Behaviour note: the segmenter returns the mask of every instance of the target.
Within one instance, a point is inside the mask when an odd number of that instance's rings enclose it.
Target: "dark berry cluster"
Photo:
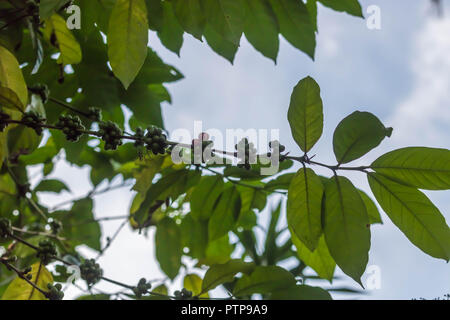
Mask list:
[[[180,291],[178,290],[174,292],[175,299],[180,300],[187,300],[192,299],[193,293],[190,291],[184,288]]]
[[[48,290],[49,290],[46,295],[49,300],[62,300],[64,296],[64,294],[62,291],[62,285],[58,283],[58,284],[53,285],[50,283],[48,283],[47,286]]]
[[[100,129],[98,132],[98,134],[105,143],[105,150],[116,150],[118,146],[122,145],[122,140],[123,132],[116,123],[115,123],[111,121],[106,121],[108,122],[100,122],[99,125]]]
[[[133,288],[133,291],[137,298],[141,298],[143,294],[144,295],[148,293],[152,286],[151,285],[145,278],[141,278],[139,281],[137,286]]]
[[[31,92],[40,96],[43,103],[45,104],[48,100],[50,92],[47,85],[39,83],[29,88],[30,92]]]
[[[31,274],[32,268],[30,267],[25,268],[22,272],[22,274],[26,279],[31,280],[32,280],[32,276],[34,275]]]
[[[52,234],[56,235],[62,230],[62,226],[63,227],[61,222],[57,220],[54,220],[49,223],[51,230]]]
[[[234,146],[237,151],[237,156],[239,160],[238,164],[236,165],[240,168],[245,168],[245,169],[250,171],[251,167],[250,163],[252,163],[256,161],[256,148],[255,148],[253,143],[249,142],[247,138],[244,138]]]
[[[0,132],[3,132],[7,125],[8,125],[7,120],[11,119],[10,118],[10,116],[8,114],[4,113],[3,114],[0,110]]]
[[[45,124],[46,119],[42,117],[39,113],[34,110],[30,110],[30,111],[24,113],[22,119],[22,123],[29,127],[34,129],[37,135],[41,135],[43,130],[43,127]]]
[[[57,127],[61,129],[65,135],[67,140],[74,142],[78,141],[80,137],[83,133],[85,129],[84,125],[83,125],[81,120],[78,116],[66,115],[60,115],[59,120],[56,124]]]
[[[11,221],[8,219],[4,218],[0,218],[0,239],[5,239],[9,237],[12,232],[12,228]]]
[[[81,278],[87,282],[88,286],[90,286],[100,281],[103,275],[103,271],[98,263],[96,263],[94,259],[86,259],[80,266]]]
[[[54,243],[47,239],[46,239],[39,242],[39,250],[37,254],[37,256],[41,261],[41,262],[45,265],[49,264],[52,260],[54,256],[57,256],[57,252],[56,247]]]
[[[167,138],[165,134],[163,133],[162,129],[154,126],[152,126],[147,128],[147,133],[145,134],[144,141],[146,148],[154,154],[156,155],[159,154],[164,154],[167,146]]]
[[[269,157],[273,156],[271,155],[276,155],[282,162],[283,158],[284,157],[280,157],[280,154],[286,150],[285,146],[281,144],[280,143],[278,140],[274,140],[269,142],[269,147],[271,150],[271,152],[268,152],[267,155]]]
[[[87,114],[87,117],[91,120],[95,122],[100,122],[102,118],[101,114],[101,110],[99,108],[93,107],[89,107]]]
[[[210,137],[208,133],[203,132],[198,135],[198,139],[194,139],[192,140],[191,149],[191,160],[192,160],[194,164],[199,164],[207,162],[209,159],[209,155],[212,155],[212,152],[209,153],[204,151],[208,148],[212,151],[213,145],[213,141],[208,139],[210,138]]]

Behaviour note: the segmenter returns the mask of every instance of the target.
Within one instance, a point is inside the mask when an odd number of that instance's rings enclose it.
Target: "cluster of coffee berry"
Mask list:
[[[236,154],[239,160],[238,164],[236,165],[240,168],[245,168],[245,169],[250,171],[251,167],[250,163],[255,163],[256,161],[256,153],[257,151],[253,143],[249,142],[247,138],[244,138],[234,146],[237,151],[238,152]]]
[[[88,111],[86,115],[89,119],[95,122],[100,122],[102,118],[101,114],[101,110],[99,108],[93,107],[89,107]]]
[[[60,128],[63,132],[65,135],[67,140],[74,142],[78,141],[80,137],[83,133],[85,130],[85,128],[81,120],[78,116],[66,115],[61,115],[58,122],[56,123],[56,127]]]
[[[54,285],[48,282],[47,287],[49,291],[46,294],[47,298],[50,300],[62,300],[64,296],[64,294],[62,291],[62,285],[58,283]]]
[[[178,290],[174,292],[174,296],[176,300],[187,300],[192,299],[193,295],[194,294],[190,291],[184,288],[180,291]]]
[[[0,239],[7,239],[12,233],[12,228],[11,221],[8,219],[4,218],[0,218]]]
[[[280,153],[285,151],[285,146],[280,144],[281,143],[277,140],[274,140],[269,142],[269,147],[272,151],[267,154],[268,157],[271,157],[273,153],[274,154],[278,155],[279,158],[280,154]]]
[[[23,124],[31,128],[33,128],[37,135],[41,135],[43,131],[43,127],[45,124],[46,119],[41,116],[38,112],[34,110],[30,110],[30,111],[25,112],[21,120]]]
[[[103,275],[103,271],[98,263],[96,263],[94,259],[86,259],[80,266],[80,270],[81,278],[87,282],[88,286],[91,286],[100,281]]]
[[[152,286],[151,285],[145,278],[141,278],[139,281],[137,286],[132,289],[137,298],[141,298],[143,294],[144,295],[148,293]]]
[[[54,219],[49,224],[51,231],[53,235],[57,235],[62,229],[63,227],[62,223],[58,220]]]
[[[116,150],[118,146],[122,145],[122,140],[123,132],[116,123],[115,123],[111,121],[108,121],[104,122],[100,122],[99,125],[100,131],[99,129],[98,134],[105,143],[105,150]]]
[[[57,256],[57,252],[56,247],[54,243],[47,239],[43,239],[45,240],[40,241],[38,247],[39,249],[37,253],[37,257],[41,260],[42,264],[46,265],[50,263],[55,256]]]
[[[208,161],[210,156],[212,156],[213,141],[208,139],[210,138],[210,137],[208,133],[203,132],[198,135],[198,139],[194,139],[192,140],[191,149],[191,157],[192,163],[197,164],[199,164],[204,163]],[[210,152],[205,152],[208,148]]]
[[[145,135],[144,139],[145,145],[147,150],[151,151],[155,155],[159,154],[163,154],[166,152],[167,142],[167,138],[165,134],[163,133],[162,129],[154,126],[151,126],[147,128],[147,132]]]

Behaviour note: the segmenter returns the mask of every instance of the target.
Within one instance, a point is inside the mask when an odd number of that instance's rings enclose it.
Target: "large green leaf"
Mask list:
[[[366,207],[367,212],[370,224],[375,224],[380,223],[378,224],[383,224],[380,213],[376,205],[372,199],[363,191],[362,190],[358,190],[359,193]]]
[[[147,10],[145,0],[117,0],[111,14],[108,33],[108,54],[112,69],[114,73],[120,80],[127,89],[139,72],[144,62],[147,55],[148,31],[148,25]]]
[[[295,47],[306,53],[314,60],[314,56],[316,43],[315,36],[315,27],[311,19],[307,8],[303,1],[291,0],[270,0],[271,5],[276,15],[281,33],[285,39]]]
[[[63,230],[61,236],[69,240],[66,243],[70,244],[73,248],[79,245],[85,245],[95,250],[99,251],[101,248],[101,231],[100,224],[95,219],[93,211],[93,202],[91,198],[84,198],[84,199],[76,201],[69,212],[64,211],[55,213],[55,217],[63,223]]]
[[[445,190],[450,189],[450,150],[446,149],[419,147],[407,147],[388,152],[377,159],[371,164],[371,168],[377,172],[399,182],[404,183],[417,188],[432,190]]]
[[[289,288],[277,291],[272,294],[270,298],[273,300],[332,300],[331,296],[329,292],[319,287],[315,287],[306,285],[300,285],[294,286]]]
[[[45,296],[24,280],[17,277],[11,282],[2,297],[2,300],[48,300]],[[30,273],[32,276],[31,281],[44,291],[48,291],[47,284],[49,283],[53,284],[53,278],[51,273],[44,266],[39,263],[36,263],[31,266],[32,269]]]
[[[329,252],[325,239],[324,234],[320,238],[318,244],[315,250],[311,251],[305,246],[303,242],[298,239],[291,231],[291,238],[292,242],[296,248],[298,257],[308,266],[314,270],[318,275],[318,276],[331,282],[332,281],[336,265],[335,261],[334,261]]]
[[[164,46],[178,55],[180,55],[180,50],[182,46],[183,42],[183,30],[175,16],[173,7],[172,3],[163,0],[162,5],[163,11],[163,15],[162,24],[160,30],[158,30],[158,36]]]
[[[158,223],[155,238],[155,244],[156,256],[161,268],[168,277],[173,280],[178,274],[181,263],[182,249],[180,228],[173,219],[165,218]]]
[[[267,57],[271,59],[275,62],[278,54],[279,46],[279,29],[276,17],[272,9],[266,0],[243,0],[242,4],[245,8],[246,13],[244,27],[244,33],[249,42],[253,45],[253,47]]]
[[[248,274],[252,272],[255,268],[254,264],[245,262],[241,260],[231,260],[226,263],[222,264],[215,264],[210,267],[206,273],[203,280],[202,284],[202,288],[201,292],[205,293],[211,290],[224,283],[233,281],[236,274],[241,273]]]
[[[27,104],[28,100],[28,91],[27,86],[24,80],[23,75],[18,62],[14,55],[4,47],[0,46],[0,87],[4,87],[9,89],[13,91],[17,96],[21,102],[22,110],[24,110]]]
[[[386,128],[376,116],[368,112],[355,111],[355,112],[343,119],[338,125],[334,133],[333,140],[333,148],[338,164],[347,163],[359,158],[377,146],[383,141],[385,137],[390,137],[392,132],[392,128]]]
[[[42,137],[37,135],[34,129],[24,126],[17,126],[12,129],[8,131],[8,136],[7,136],[9,155],[11,157],[16,157],[22,155],[30,154],[38,147]]]
[[[241,200],[240,195],[237,189],[233,186],[228,188],[223,191],[215,207],[212,215],[210,219],[208,228],[209,232],[209,239],[214,240],[220,238],[225,235],[231,230],[232,230],[238,219],[241,208]]]
[[[208,22],[215,31],[225,39],[229,41],[235,45],[239,45],[240,40],[244,27],[245,10],[240,1],[232,0],[205,0],[205,11]]]
[[[368,177],[369,184],[377,200],[393,222],[408,238],[412,243],[431,256],[449,261],[450,257],[450,229],[442,215],[432,202],[421,192],[417,189],[400,184],[386,178],[380,174],[374,173],[370,173]]]
[[[339,176],[335,176],[328,181],[325,186],[324,232],[327,245],[331,255],[341,269],[345,273],[362,285],[360,279],[365,270],[368,260],[368,252],[370,248],[370,234],[369,221],[365,205],[358,191],[347,178]]]
[[[39,7],[39,16],[42,21],[50,17],[51,16],[69,2],[71,1],[69,0],[40,0]]]
[[[22,111],[24,110],[24,106],[15,92],[9,88],[5,87],[0,87],[0,105],[1,107],[6,109]]]
[[[201,40],[206,23],[206,17],[204,13],[204,0],[172,0],[174,11],[177,18],[179,22],[186,32],[191,34],[198,39]]]
[[[317,0],[326,6],[333,9],[333,10],[345,12],[352,15],[359,17],[363,17],[362,8],[358,0]]]
[[[62,17],[57,14],[55,14],[46,20],[45,33],[47,38],[51,39],[54,34],[56,41],[56,45],[60,51],[60,55],[58,58],[57,62],[64,65],[77,64],[81,62],[82,58],[82,53],[81,48],[79,44],[71,32],[67,27],[66,22]]]
[[[288,225],[297,237],[307,246],[310,251],[314,251],[317,245],[322,232],[322,223],[321,219],[322,207],[322,201],[324,190],[323,185],[319,177],[315,174],[313,170],[308,168],[301,168],[292,180],[289,187],[287,205],[287,217]]]
[[[323,128],[323,106],[320,94],[320,87],[312,77],[306,77],[299,82],[295,87],[292,94],[288,114],[288,119],[293,137],[296,142],[305,153],[309,151],[319,139],[322,134]]]
[[[237,281],[233,291],[234,296],[239,297],[247,296],[258,293],[261,294],[266,294],[275,292],[292,287],[296,285],[296,281],[293,274],[283,268],[276,266],[257,266],[250,275],[244,275]]]
[[[196,259],[202,259],[205,257],[208,244],[208,225],[207,221],[197,221],[193,219],[191,214],[187,214],[183,219],[181,225],[182,240],[183,246],[189,248],[189,256],[190,256]]]
[[[223,177],[215,175],[213,176],[206,176],[202,177],[200,182],[195,188],[191,196],[191,200],[190,204],[192,217],[197,220],[206,220],[210,218],[213,213],[215,203],[217,199],[220,195],[223,189]]]

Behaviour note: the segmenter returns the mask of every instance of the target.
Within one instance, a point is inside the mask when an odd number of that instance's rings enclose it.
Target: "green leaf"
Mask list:
[[[316,44],[315,35],[315,27],[309,15],[308,9],[302,1],[294,0],[270,0],[271,5],[276,15],[281,33],[285,39],[295,47],[301,50],[314,59],[315,48]]]
[[[93,211],[93,202],[91,198],[84,198],[84,199],[76,201],[69,212],[63,211],[55,213],[54,217],[62,222],[63,226],[62,237],[68,239],[66,243],[71,245],[72,249],[79,245],[85,245],[95,250],[100,251],[101,247],[101,231],[100,224],[95,219]]]
[[[245,12],[240,1],[232,0],[205,0],[205,12],[208,22],[215,31],[224,38],[235,45],[239,45],[240,40],[244,27]]]
[[[314,251],[310,251],[295,235],[291,230],[291,238],[292,242],[296,248],[298,257],[302,261],[316,272],[318,276],[331,282],[332,282],[333,277],[336,265],[334,260],[331,256],[326,243],[324,235],[320,237],[317,247]]]
[[[163,14],[162,1],[160,0],[146,0],[146,3],[148,15],[148,21],[150,29],[157,31],[160,31],[162,27],[163,21]]]
[[[11,282],[2,297],[2,300],[47,300],[47,298],[27,282],[17,277]],[[44,266],[39,263],[36,263],[31,266],[32,269],[30,273],[32,277],[31,281],[44,291],[48,291],[47,284],[49,283],[53,283],[53,278],[51,273]]]
[[[276,17],[272,9],[266,0],[243,0],[243,4],[246,13],[244,27],[244,33],[249,42],[253,45],[253,47],[267,57],[271,59],[276,63],[279,47],[279,29]]]
[[[193,219],[191,214],[187,214],[183,219],[181,225],[181,230],[183,247],[189,248],[189,256],[190,256],[196,259],[201,259],[205,258],[207,246],[208,246],[208,225],[207,221],[197,221]]]
[[[323,128],[323,106],[320,94],[320,87],[312,77],[306,77],[299,82],[295,87],[291,96],[291,100],[288,112],[288,119],[293,137],[296,142],[305,153],[309,151],[319,139],[322,134]]]
[[[38,147],[42,137],[37,135],[34,129],[28,127],[22,126],[18,126],[9,130],[7,139],[9,154],[10,157],[16,157],[22,155],[30,154]]]
[[[370,224],[375,224],[380,223],[378,224],[383,224],[380,213],[376,205],[372,199],[363,191],[358,189],[358,191],[365,205],[367,212]]]
[[[204,0],[172,0],[174,11],[177,18],[180,24],[184,29],[187,32],[193,35],[197,39],[201,40],[206,23],[206,17],[204,13],[204,7],[203,9]]]
[[[22,110],[24,110],[28,102],[28,91],[27,86],[24,80],[23,75],[18,62],[14,55],[4,47],[0,46],[0,87],[8,88],[14,92],[17,96],[21,102]]]
[[[231,255],[235,249],[235,245],[231,244],[230,243],[228,234],[225,236],[213,241],[208,242],[206,252],[205,258],[199,261],[198,265],[206,264],[207,265],[218,264],[222,264],[227,262],[231,259]]]
[[[223,191],[215,207],[212,215],[209,221],[208,229],[209,233],[209,239],[214,240],[220,238],[225,235],[231,230],[232,230],[238,219],[241,207],[241,200],[240,195],[237,189],[233,186],[228,188]]]
[[[197,220],[208,220],[213,213],[214,206],[223,189],[223,178],[219,176],[215,175],[213,176],[206,176],[202,177],[200,182],[195,188],[192,194],[190,203],[191,207],[191,213],[193,218]]]
[[[146,5],[144,0],[117,0],[111,14],[108,33],[108,54],[112,70],[122,83],[126,90],[139,72],[144,62],[147,55],[148,31],[148,22]]]
[[[347,178],[339,176],[335,176],[329,180],[325,186],[324,234],[327,245],[331,255],[343,272],[350,276],[362,286],[360,279],[365,270],[368,260],[368,252],[370,248],[370,228],[368,227],[369,221],[365,205],[358,191]]]
[[[355,112],[343,119],[338,125],[334,133],[333,140],[333,148],[338,164],[347,163],[359,158],[367,153],[379,145],[383,141],[385,137],[390,137],[392,133],[393,128],[386,128],[376,116],[368,112],[355,111]]]
[[[3,107],[7,109],[23,111],[25,109],[22,103],[17,95],[14,91],[9,88],[4,87],[0,87],[0,107]]]
[[[300,285],[294,286],[289,288],[274,292],[271,296],[271,300],[332,300],[331,296],[329,292],[319,287],[315,287],[306,285]]]
[[[386,178],[380,174],[374,173],[369,173],[368,179],[371,189],[382,208],[387,214],[394,224],[407,236],[410,241],[424,252],[436,258],[440,258],[449,261],[450,257],[450,229],[442,215],[432,202],[421,192],[417,189],[400,184]]]
[[[262,188],[262,184],[254,183],[255,187],[254,188],[240,185],[237,186],[241,197],[241,214],[245,212],[251,211],[254,209],[261,211],[265,208],[267,200],[267,193],[262,190],[263,189],[258,189],[258,186]],[[250,182],[247,184],[252,185]]]
[[[389,152],[381,156],[372,163],[370,167],[377,172],[389,178],[416,188],[432,190],[446,190],[450,189],[450,150],[446,149],[419,147],[408,147]]]
[[[34,192],[50,192],[59,193],[65,190],[69,192],[70,192],[70,190],[66,185],[66,184],[59,180],[53,179],[49,179],[47,180],[43,180],[34,188]]]
[[[233,295],[239,297],[248,296],[256,293],[263,294],[273,293],[274,292],[292,287],[296,285],[296,281],[293,274],[283,268],[276,266],[257,266],[250,275],[244,275],[237,281],[233,291]]]
[[[57,14],[55,14],[46,20],[46,23],[44,32],[47,38],[47,39],[51,39],[53,34],[56,40],[56,45],[60,51],[60,55],[58,58],[57,62],[64,65],[76,64],[80,63],[82,59],[82,55],[81,48],[79,44],[71,32],[67,27],[66,22],[62,17]]]
[[[204,36],[208,44],[214,52],[215,52],[226,59],[233,64],[236,53],[238,49],[238,45],[235,44],[227,40],[223,37],[208,24],[205,28]]]
[[[85,295],[79,296],[74,300],[110,300],[110,295],[106,294],[88,294],[90,295]]]
[[[317,33],[318,29],[317,20],[317,0],[307,0],[306,5],[307,8],[311,19],[312,24],[314,25],[314,29]]]
[[[215,264],[210,267],[206,273],[203,280],[202,284],[202,288],[201,292],[205,293],[211,290],[224,283],[231,282],[238,273],[242,273],[247,274],[251,273],[255,268],[254,264],[245,262],[241,260],[231,260],[224,264]]]
[[[284,190],[288,190],[290,184],[293,178],[296,174],[294,173],[288,173],[280,175],[278,177],[274,179],[269,181],[265,184],[264,189],[268,191]]]
[[[178,275],[179,268],[181,267],[182,246],[181,243],[181,234],[180,229],[173,219],[165,218],[158,223],[155,238],[155,243],[156,257],[164,273],[172,280]]]
[[[325,6],[326,6],[333,9],[334,10],[348,13],[348,14],[363,18],[363,15],[361,6],[358,0],[338,0],[340,1],[332,0],[317,0],[320,2]]]
[[[164,46],[179,56],[180,52],[183,42],[183,34],[184,32],[177,19],[175,16],[173,7],[172,3],[166,1],[162,1],[163,15],[163,19],[162,23],[161,28],[158,32],[158,36]]]
[[[210,296],[206,293],[201,295],[202,291],[202,279],[196,274],[187,274],[184,278],[183,283],[183,287],[188,290],[192,292],[194,296],[197,296],[201,298],[207,298]]]
[[[39,7],[39,16],[41,20],[41,21],[47,19],[69,2],[71,1],[69,0],[40,0]]]
[[[308,247],[310,251],[314,251],[317,245],[322,232],[322,223],[321,219],[322,207],[322,201],[324,190],[322,182],[312,169],[306,168],[302,168],[297,172],[290,185],[288,193],[287,208],[287,217],[288,225],[297,237]]]

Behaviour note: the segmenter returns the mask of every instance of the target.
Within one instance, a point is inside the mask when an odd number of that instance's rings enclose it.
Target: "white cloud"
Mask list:
[[[447,13],[446,18],[440,19],[430,19],[417,37],[413,49],[415,53],[411,62],[412,73],[415,79],[412,85],[411,93],[396,107],[391,122],[395,129],[394,142],[399,144],[412,141],[417,141],[417,143],[436,146],[448,144],[450,136],[450,131],[442,129],[450,127],[450,33],[450,13]]]

